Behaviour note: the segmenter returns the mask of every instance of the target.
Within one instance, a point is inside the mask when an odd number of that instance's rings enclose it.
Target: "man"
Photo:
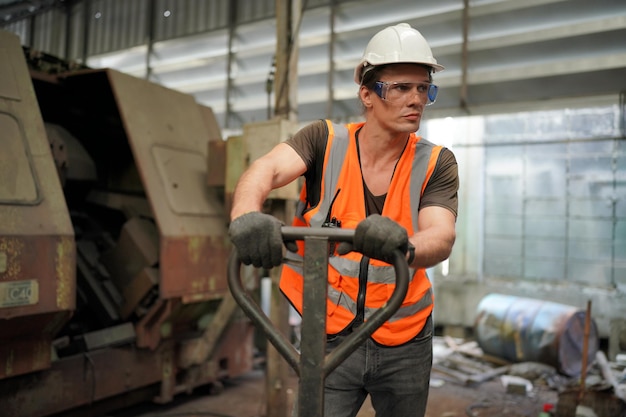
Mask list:
[[[443,70],[433,57],[429,45],[420,33],[405,23],[383,29],[371,39],[355,72],[355,82],[360,85],[358,95],[364,109],[365,122],[342,126],[328,121],[314,122],[252,164],[240,179],[235,192],[231,216],[230,235],[243,263],[268,268],[282,264],[281,221],[261,212],[262,205],[271,190],[284,185],[304,174],[305,180],[294,225],[311,227],[338,226],[356,230],[352,246],[341,243],[329,260],[327,327],[327,347],[330,351],[386,301],[394,289],[395,277],[389,265],[397,249],[406,254],[411,276],[408,293],[400,309],[325,379],[325,417],[355,417],[368,393],[377,417],[417,417],[425,414],[432,360],[432,324],[433,294],[425,269],[445,260],[450,254],[455,238],[458,181],[456,161],[452,152],[416,136],[425,107],[436,99],[437,88],[432,82],[432,73]],[[296,263],[283,265],[280,288],[295,308],[302,312],[302,277]],[[302,243],[287,258],[302,260]]]

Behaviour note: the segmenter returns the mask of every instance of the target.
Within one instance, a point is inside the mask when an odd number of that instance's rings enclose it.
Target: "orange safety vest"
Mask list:
[[[307,207],[306,183],[302,190],[293,226],[320,227],[326,221],[331,208],[331,215],[341,221],[342,228],[354,229],[360,221],[366,218],[365,199],[355,134],[364,123],[338,125],[326,120],[329,134],[321,179],[320,201],[314,207]],[[387,301],[395,288],[395,273],[393,267],[383,261],[370,259],[363,271],[361,265],[363,255],[357,252],[351,252],[342,256],[336,255],[329,257],[327,300],[327,334],[337,334],[350,325],[360,313],[364,321]],[[411,237],[417,229],[417,220],[420,198],[433,172],[442,147],[411,134],[406,148],[398,162],[388,190],[382,214],[402,225]],[[377,343],[389,346],[400,345],[415,337],[422,329],[432,311],[434,302],[431,284],[424,269],[411,269],[408,292],[399,310],[371,335]],[[283,264],[280,283],[281,290],[297,310],[302,314],[303,275],[301,266],[303,259],[303,242],[299,242],[299,253],[287,252],[288,262]],[[364,304],[357,304],[360,289],[359,276],[366,279],[365,291]]]

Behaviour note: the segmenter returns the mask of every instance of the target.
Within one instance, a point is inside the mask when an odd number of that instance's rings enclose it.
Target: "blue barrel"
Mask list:
[[[484,353],[502,358],[514,362],[533,361],[553,366],[562,373],[569,376],[579,376],[582,370],[582,365],[586,312],[575,307],[548,301],[498,294],[489,294],[480,301],[477,311],[477,316],[474,329],[476,340]],[[595,323],[592,319],[590,323],[587,363],[592,364],[599,346],[599,338]]]

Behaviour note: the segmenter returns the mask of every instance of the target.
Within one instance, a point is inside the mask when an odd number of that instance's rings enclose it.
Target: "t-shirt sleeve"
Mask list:
[[[328,135],[328,128],[324,120],[317,120],[303,127],[290,138],[284,142],[292,147],[298,154],[306,164],[308,173],[314,170],[318,161],[323,160],[325,152]]]
[[[420,201],[420,209],[430,206],[440,206],[449,209],[456,217],[458,210],[458,191],[459,185],[457,161],[452,151],[444,147],[440,154],[434,171],[425,189]]]
[[[309,207],[314,206],[319,202],[321,190],[321,180],[323,165],[328,139],[328,127],[325,120],[318,120],[307,125],[301,129],[292,137],[285,142],[294,149],[306,164],[307,170],[304,175],[307,192],[307,203]]]

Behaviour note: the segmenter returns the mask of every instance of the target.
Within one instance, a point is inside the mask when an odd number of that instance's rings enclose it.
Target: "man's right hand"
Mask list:
[[[283,252],[282,248],[283,244],[281,229],[283,223],[273,216],[256,211],[244,214],[236,218],[230,223],[229,230],[229,235],[232,242],[237,250],[239,259],[244,264],[268,269],[278,266],[282,263]]]

